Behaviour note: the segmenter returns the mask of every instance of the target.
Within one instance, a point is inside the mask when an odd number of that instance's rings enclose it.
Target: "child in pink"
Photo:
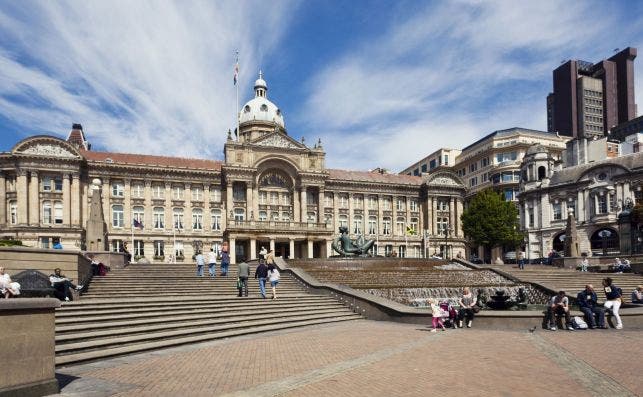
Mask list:
[[[445,314],[438,304],[436,300],[430,299],[428,302],[430,306],[432,314],[432,324],[433,328],[430,332],[437,332],[438,325],[444,332],[446,330],[443,322],[442,318]]]

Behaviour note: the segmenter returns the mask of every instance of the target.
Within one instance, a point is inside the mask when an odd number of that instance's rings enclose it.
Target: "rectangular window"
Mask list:
[[[10,214],[10,223],[15,225],[15,224],[19,223],[17,221],[17,201],[11,201],[9,202]]]
[[[123,197],[124,195],[124,184],[121,182],[113,182],[111,188],[112,186],[112,196],[119,197]]]
[[[356,234],[362,234],[362,217],[360,216],[355,216],[353,220],[353,233]]]
[[[113,252],[124,252],[123,247],[123,241],[121,240],[115,239],[117,240],[111,240],[110,245],[112,253]]]
[[[51,224],[52,222],[52,205],[50,201],[46,201],[44,202],[43,203],[43,214],[42,223],[45,224]]]
[[[202,201],[204,196],[203,192],[203,188],[200,186],[192,186],[191,189],[191,201]]]
[[[124,225],[124,219],[123,206],[121,205],[115,205],[113,206],[112,207],[112,226],[116,228],[122,228]]]
[[[62,177],[56,177],[53,179],[54,189],[55,191],[60,192],[63,190],[63,181]]]
[[[164,241],[160,240],[155,240],[154,243],[154,255],[155,259],[160,259],[165,256],[164,255]]]
[[[164,229],[164,225],[165,217],[164,208],[162,207],[155,207],[153,211],[153,220],[154,228],[157,229]]]
[[[134,198],[144,198],[144,184],[142,183],[133,183],[131,186],[131,196]]]
[[[172,199],[175,200],[183,200],[184,198],[184,188],[185,187],[176,185],[172,187]]]
[[[39,242],[40,240],[40,248],[45,249],[50,249],[51,247],[50,242],[50,238],[48,237],[40,237]]]
[[[607,195],[599,195],[598,198],[598,214],[604,214],[608,213],[608,208]]]
[[[221,189],[217,187],[212,187],[210,190],[210,201],[213,202],[221,202]]]
[[[244,221],[245,217],[245,210],[241,208],[238,208],[234,209],[234,220],[237,221]]]
[[[193,230],[203,230],[203,213],[201,209],[193,209],[192,214],[192,226]]]
[[[165,192],[165,188],[163,185],[159,184],[153,184],[151,188],[152,188],[152,197],[155,199],[164,199]]]
[[[220,231],[221,229],[221,210],[217,209],[211,211],[211,220],[212,230],[215,231]]]
[[[368,199],[368,203],[369,209],[373,210],[377,210],[378,208],[377,196],[369,196]]]
[[[348,219],[347,215],[339,215],[338,219],[339,225],[337,226],[341,227],[345,227],[348,228]]]
[[[184,229],[183,216],[183,212],[184,212],[182,208],[174,208],[173,211],[173,220],[174,228],[180,230]]]
[[[57,224],[63,224],[63,205],[61,201],[56,201],[54,204],[54,223]]]
[[[389,197],[384,197],[382,200],[382,204],[383,210],[391,210],[391,198]]]
[[[528,227],[534,227],[535,225],[534,214],[534,210],[533,208],[529,208],[528,211]]]
[[[282,204],[285,205],[290,205],[291,201],[290,197],[290,193],[284,192],[286,193],[281,193]]]
[[[376,217],[372,216],[370,216],[368,222],[368,233],[372,235],[376,234],[377,232],[377,221]]]
[[[396,223],[396,235],[400,236],[404,236],[405,234],[405,219],[403,218],[397,218]]]
[[[260,191],[259,194],[259,204],[263,205],[267,204],[268,200],[267,201],[268,193],[265,191]]]
[[[278,205],[279,203],[279,193],[277,192],[270,192],[270,204],[273,205]]]
[[[135,258],[144,256],[144,241],[142,240],[134,240],[134,249],[133,254]]]
[[[555,220],[561,220],[562,218],[562,212],[561,203],[559,202],[555,202],[552,204],[553,218]]]
[[[132,213],[133,217],[132,223],[134,226],[134,220],[141,226],[136,226],[134,227],[141,228],[142,228],[144,223],[144,207],[140,206],[135,206]]]
[[[238,202],[242,201],[246,201],[246,188],[245,184],[241,183],[234,183],[233,186],[233,201]]]
[[[424,172],[422,173],[427,172],[427,164],[422,164],[421,169],[421,171]]]
[[[419,211],[418,210],[418,204],[417,200],[413,199],[412,198],[409,202],[410,211],[415,212]]]
[[[382,234],[385,235],[390,235],[391,233],[391,219],[387,217],[385,217],[382,222]]]
[[[435,167],[436,169],[437,163],[435,159],[431,159],[433,160],[430,160],[429,165],[430,170],[434,169]]]
[[[318,203],[317,198],[317,194],[314,192],[308,191],[306,197],[306,204],[309,205],[317,205]]]
[[[263,221],[262,222],[267,220],[267,212],[265,211],[259,211],[259,221]]]
[[[324,200],[324,206],[327,207],[333,207],[333,193],[325,193]]]
[[[361,209],[363,208],[363,196],[361,195],[355,195],[354,194],[353,199],[354,208]]]
[[[339,206],[343,208],[347,208],[348,206],[348,195],[346,194],[340,194],[339,197]]]
[[[396,201],[396,210],[399,211],[405,211],[406,209],[406,203],[405,198],[401,197],[398,197]]]
[[[443,163],[444,165],[448,165],[449,163],[449,155],[447,154],[444,155],[444,159]]]
[[[447,198],[439,198],[437,202],[437,210],[440,211],[449,211],[449,204],[450,200]]]
[[[52,178],[48,176],[44,176],[42,179],[42,190],[45,191],[51,191],[52,189]]]

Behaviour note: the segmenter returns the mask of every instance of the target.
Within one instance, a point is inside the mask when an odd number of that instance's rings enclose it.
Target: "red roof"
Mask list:
[[[356,171],[332,169],[327,169],[330,174],[330,178],[342,181],[356,181],[369,182],[382,183],[399,184],[416,185],[418,186],[422,184],[422,178],[418,176],[403,175],[364,171]]]
[[[89,161],[104,162],[109,159],[115,164],[141,165],[144,166],[157,166],[175,168],[214,171],[221,171],[222,162],[213,160],[172,157],[136,154],[105,152],[101,152],[81,150],[81,154]]]

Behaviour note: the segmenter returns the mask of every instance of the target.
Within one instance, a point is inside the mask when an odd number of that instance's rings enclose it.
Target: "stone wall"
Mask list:
[[[58,393],[59,389],[55,374],[55,308],[60,306],[60,302],[56,299],[42,298],[27,298],[23,299],[0,299],[0,320],[3,325],[3,330],[0,334],[0,361],[3,367],[0,379],[0,397],[19,396],[40,396]]]

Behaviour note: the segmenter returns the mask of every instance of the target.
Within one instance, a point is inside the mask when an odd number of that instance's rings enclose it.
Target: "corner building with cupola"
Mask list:
[[[196,251],[220,250],[228,245],[233,262],[240,258],[256,259],[262,246],[286,258],[323,258],[333,255],[331,244],[341,226],[347,226],[352,238],[374,239],[377,254],[404,257],[423,257],[438,254],[449,256],[465,255],[465,241],[460,223],[465,187],[459,176],[449,170],[418,176],[392,174],[382,170],[358,171],[326,168],[324,149],[320,140],[309,146],[292,138],[286,130],[283,112],[267,98],[268,87],[261,74],[254,87],[255,97],[240,108],[238,134],[228,132],[223,161],[95,151],[91,149],[81,125],[75,123],[66,140],[50,136],[33,136],[19,142],[9,151],[0,155],[0,238],[17,239],[30,246],[50,249],[59,242],[65,249],[83,250],[96,244],[112,251],[121,251],[125,242],[135,258],[145,257],[151,261],[189,261]],[[100,191],[102,215],[105,225],[104,239],[86,240],[91,197],[96,188]]]

